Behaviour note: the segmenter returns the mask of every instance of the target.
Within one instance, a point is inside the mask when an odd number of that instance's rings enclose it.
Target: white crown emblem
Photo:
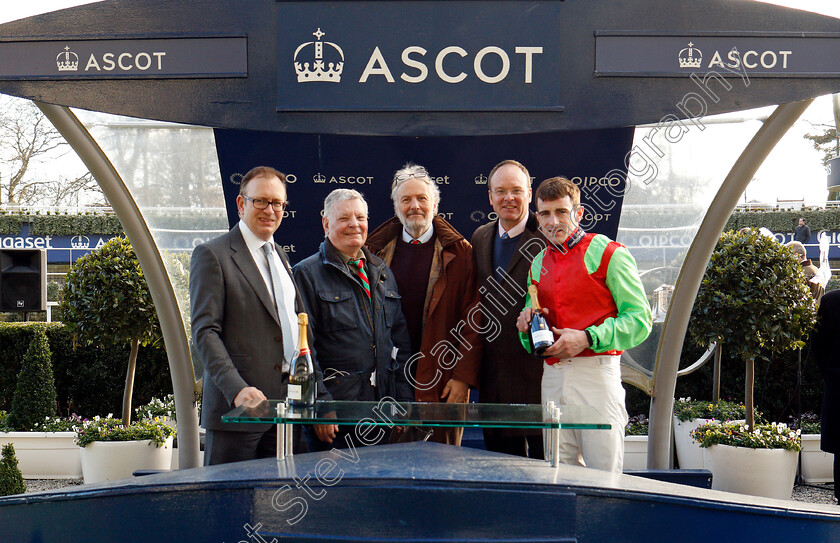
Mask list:
[[[702,59],[702,52],[698,49],[693,48],[694,43],[689,42],[687,48],[683,48],[679,53],[678,58],[679,64],[681,68],[697,68],[701,67]]]
[[[81,235],[77,235],[71,238],[71,247],[74,249],[88,249],[90,246],[90,240],[87,236]]]
[[[488,178],[482,174],[479,174],[481,175],[475,177],[474,180],[475,184],[479,185],[483,185],[488,183]]]
[[[302,43],[295,51],[293,60],[298,83],[316,81],[340,83],[344,60],[343,50],[333,42],[321,42],[321,38],[324,34],[319,28],[313,34],[318,41]],[[298,54],[310,45],[314,46],[314,52],[313,61],[310,69],[310,62],[298,62]],[[326,50],[330,57],[325,65],[324,54],[324,43],[332,48]]]
[[[313,182],[316,183],[326,183],[326,178],[323,174],[319,173],[314,176],[313,177]]]
[[[79,63],[78,55],[69,50],[69,46],[66,46],[63,52],[61,52],[57,55],[56,60],[58,71],[77,71]]]

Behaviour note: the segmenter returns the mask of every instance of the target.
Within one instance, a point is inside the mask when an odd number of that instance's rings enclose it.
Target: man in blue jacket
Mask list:
[[[314,349],[328,391],[335,400],[376,401],[388,397],[401,401],[414,401],[414,390],[404,375],[404,367],[411,354],[409,335],[393,273],[383,262],[364,247],[368,232],[368,208],[363,196],[355,190],[337,189],[325,198],[322,223],[326,237],[318,252],[294,266],[294,277],[310,317]],[[353,435],[353,427],[345,427],[338,434],[336,426],[316,426],[317,440],[307,431],[310,450],[328,449],[338,436],[337,446],[346,445],[344,434]]]

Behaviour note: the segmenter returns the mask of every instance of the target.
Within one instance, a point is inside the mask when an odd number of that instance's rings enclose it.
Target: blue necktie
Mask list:
[[[293,337],[293,333],[287,312],[284,295],[282,289],[281,279],[274,258],[274,248],[272,242],[267,242],[262,247],[266,255],[269,268],[272,288],[272,293],[282,332],[284,352],[283,371],[288,372],[290,368],[290,362],[294,356],[295,348]]]

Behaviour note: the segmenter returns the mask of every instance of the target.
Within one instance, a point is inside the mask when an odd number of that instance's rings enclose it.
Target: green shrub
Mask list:
[[[152,299],[143,273],[132,246],[126,238],[118,237],[110,240],[100,248],[76,260],[67,276],[61,304],[64,322],[74,336],[86,344],[107,345],[130,344],[131,350],[128,358],[121,419],[130,422],[132,413],[131,407],[137,357],[141,345],[159,344],[161,337],[160,326]]]
[[[745,405],[723,400],[715,403],[709,401],[693,400],[690,398],[681,398],[674,403],[674,414],[681,422],[690,421],[698,418],[707,419],[714,419],[718,421],[725,421],[745,419]],[[757,412],[754,414],[757,419],[761,419],[761,413]]]
[[[0,458],[0,496],[5,496],[25,493],[26,489],[21,472],[18,466],[18,461],[15,455],[14,446],[10,443],[2,447],[2,458]]]
[[[125,373],[125,365],[130,349],[128,345],[111,346],[75,345],[67,327],[61,323],[0,323],[0,410],[9,410],[26,349],[40,329],[45,333],[49,341],[59,412],[65,416],[74,413],[86,418],[118,412],[121,405]],[[133,406],[143,405],[154,397],[172,393],[172,387],[165,349],[159,346],[150,346],[141,350],[138,356],[137,383],[133,400]]]
[[[773,423],[757,423],[752,430],[743,424],[722,424],[710,423],[700,426],[691,432],[691,436],[696,440],[701,447],[707,448],[717,444],[757,449],[783,449],[795,451],[801,451],[800,432],[790,429],[783,423]]]
[[[649,425],[649,421],[646,415],[640,414],[628,418],[628,423],[625,428],[625,435],[648,435]]]
[[[753,372],[755,359],[769,360],[769,356],[804,347],[808,336],[816,321],[816,308],[797,256],[791,249],[753,230],[744,233],[729,232],[722,235],[710,260],[695,301],[689,326],[689,334],[695,344],[706,347],[715,342],[723,346],[724,352],[739,357],[746,366],[745,398],[747,425],[754,426],[753,414],[754,387]]]
[[[127,426],[123,425],[121,419],[95,417],[93,420],[87,421],[82,426],[77,428],[76,443],[81,447],[85,447],[95,441],[127,441],[150,440],[158,446],[163,445],[168,437],[175,435],[175,430],[157,419],[136,421]]]
[[[51,361],[51,354],[46,336],[42,329],[33,338],[23,359],[22,365],[18,378],[7,423],[11,427],[18,431],[30,431],[35,424],[43,422],[45,418],[56,414],[56,393]]]

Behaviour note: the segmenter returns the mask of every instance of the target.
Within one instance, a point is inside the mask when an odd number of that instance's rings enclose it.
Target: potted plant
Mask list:
[[[711,258],[696,298],[689,329],[690,336],[698,344],[708,347],[713,343],[724,345],[729,353],[741,359],[745,367],[745,391],[746,423],[742,434],[749,435],[756,431],[759,438],[765,431],[756,425],[753,401],[755,359],[762,359],[804,346],[808,335],[816,322],[816,307],[798,258],[791,249],[754,230],[723,233]],[[786,472],[790,456],[798,456],[800,438],[796,435],[796,449],[780,447],[791,454],[773,454],[763,449],[771,449],[785,441],[772,439],[742,440],[755,446],[717,444],[707,440],[708,458],[713,475],[713,487],[745,492],[757,492],[753,486],[738,486],[744,478],[758,480],[780,479],[779,475]],[[743,463],[740,474],[722,470],[726,462],[715,457],[731,453],[725,447],[742,449],[739,453],[753,458]],[[793,484],[791,477],[787,491],[778,493],[789,499]],[[773,458],[780,464],[767,468]],[[720,428],[733,428],[728,424]]]
[[[55,418],[56,408],[56,393],[47,339],[42,329],[37,332],[24,356],[14,392],[11,412],[0,421],[0,444],[14,444],[23,477],[28,479],[49,478],[78,478],[82,474],[78,448],[74,443],[73,427],[81,421],[76,416],[69,419]]]
[[[0,456],[0,496],[23,494],[26,489],[20,469],[19,469],[14,447],[12,444],[7,444],[2,447],[2,456]]]
[[[176,429],[176,415],[174,394],[169,394],[161,399],[154,397],[146,404],[135,409],[136,420],[151,420],[158,419]]]
[[[804,483],[826,483],[834,481],[833,468],[834,455],[821,450],[820,446],[821,436],[821,424],[819,416],[812,412],[807,412],[802,414],[799,424],[801,431],[801,475]]]
[[[133,249],[125,237],[114,237],[98,249],[76,260],[67,275],[65,287],[62,292],[61,308],[65,324],[77,338],[88,343],[107,344],[117,344],[129,342],[131,347],[127,368],[122,407],[122,420],[129,422],[132,414],[131,403],[138,350],[141,345],[157,344],[161,339],[160,326],[151,296],[140,266]]]
[[[624,447],[624,459],[623,468],[626,470],[642,470],[647,469],[647,458],[648,430],[649,422],[646,415],[641,414],[629,418],[628,423],[625,428]]]
[[[710,449],[708,459],[713,476],[712,489],[780,499],[790,499],[798,463],[798,456],[801,449],[800,430],[793,430],[783,423],[760,423],[750,427],[743,423],[719,424],[710,423],[699,427],[691,433],[701,447]]]
[[[130,477],[137,469],[170,470],[174,429],[158,419],[136,421],[126,426],[120,419],[109,417],[95,417],[76,429],[76,442],[81,448],[81,462],[85,483],[91,483]]]
[[[691,431],[698,427],[711,421],[724,422],[745,420],[745,405],[723,400],[716,402],[701,400],[694,400],[690,398],[681,398],[674,403],[674,435],[677,458],[681,469],[706,469],[702,450],[697,443],[691,436]]]

